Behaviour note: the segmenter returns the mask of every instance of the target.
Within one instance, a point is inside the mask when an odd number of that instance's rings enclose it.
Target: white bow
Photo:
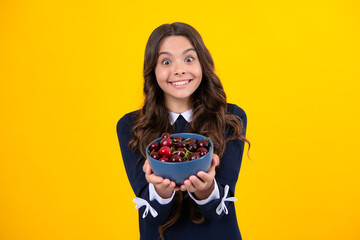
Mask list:
[[[143,214],[142,218],[145,218],[147,215],[150,209],[150,211],[151,215],[155,218],[158,214],[154,208],[152,208],[150,204],[144,199],[137,197],[136,196],[133,200],[133,202],[137,204],[135,207],[137,209],[141,208],[142,206],[146,206],[146,208]]]
[[[229,187],[227,184],[225,187],[224,193],[224,197],[222,199],[220,203],[216,209],[216,212],[219,216],[223,210],[226,213],[224,214],[228,214],[228,210],[225,204],[225,201],[231,201],[233,202],[238,200],[234,197],[230,197],[228,199],[227,196],[229,191]]]

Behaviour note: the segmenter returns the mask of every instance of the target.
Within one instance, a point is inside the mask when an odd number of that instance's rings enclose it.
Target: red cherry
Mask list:
[[[167,146],[171,147],[173,143],[171,139],[172,138],[163,138],[160,142],[160,146]]]
[[[159,154],[160,156],[170,158],[172,155],[172,149],[171,151],[170,147],[166,146],[162,146],[159,151]]]

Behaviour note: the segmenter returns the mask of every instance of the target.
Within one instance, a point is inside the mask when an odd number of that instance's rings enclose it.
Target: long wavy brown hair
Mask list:
[[[244,127],[241,118],[227,112],[227,106],[226,95],[220,80],[214,72],[214,62],[199,33],[191,26],[187,24],[179,22],[175,22],[171,24],[164,24],[156,28],[151,34],[146,45],[143,70],[144,82],[144,87],[143,89],[145,98],[142,109],[138,113],[136,121],[134,123],[132,131],[132,139],[129,144],[132,150],[141,152],[146,159],[145,148],[153,140],[157,138],[164,132],[174,132],[174,128],[169,124],[169,112],[165,105],[164,93],[157,83],[155,73],[155,69],[158,59],[158,55],[159,49],[164,39],[170,36],[184,36],[191,42],[197,53],[203,73],[201,84],[191,97],[193,113],[190,125],[190,132],[195,132],[208,137],[213,141],[214,148],[214,152],[218,154],[220,159],[224,152],[227,141],[238,139],[248,143],[250,149],[250,144],[244,135]],[[163,224],[159,226],[159,232],[162,239],[164,239],[164,231],[179,219],[183,200],[187,195],[183,196],[182,191],[177,191],[174,201],[172,212],[169,219]],[[190,202],[190,216],[192,221],[196,223],[201,223],[204,219],[203,215],[192,200]],[[231,126],[233,135],[225,140],[225,131],[228,126]]]

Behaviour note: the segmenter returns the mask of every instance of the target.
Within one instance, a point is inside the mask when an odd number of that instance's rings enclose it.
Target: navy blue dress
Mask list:
[[[199,225],[192,222],[189,216],[189,201],[194,201],[189,197],[185,196],[183,202],[181,218],[173,225],[164,231],[165,239],[176,240],[180,239],[193,240],[205,239],[210,240],[217,240],[221,239],[230,240],[240,240],[241,236],[238,226],[234,204],[233,202],[229,201],[224,202],[228,211],[222,211],[220,215],[216,214],[216,209],[223,199],[226,185],[229,185],[229,194],[225,197],[233,197],[237,180],[241,165],[244,148],[244,142],[238,139],[228,142],[223,156],[220,160],[220,164],[215,177],[220,193],[220,198],[211,201],[203,205],[198,205],[205,217],[205,221]],[[140,240],[155,240],[160,239],[158,231],[158,226],[164,223],[169,217],[173,201],[167,204],[162,205],[155,200],[149,201],[149,185],[145,178],[145,175],[142,169],[144,158],[139,152],[134,152],[127,146],[131,138],[130,133],[136,117],[136,112],[132,112],[123,116],[117,123],[117,132],[125,169],[132,188],[136,196],[145,200],[157,211],[158,215],[154,218],[150,213],[144,218],[142,218],[145,208],[144,206],[139,209],[139,218]],[[227,112],[239,116],[242,120],[246,130],[247,118],[245,112],[239,107],[233,104],[228,104]],[[228,125],[225,135],[227,137],[232,131]],[[183,195],[188,195],[186,191]]]

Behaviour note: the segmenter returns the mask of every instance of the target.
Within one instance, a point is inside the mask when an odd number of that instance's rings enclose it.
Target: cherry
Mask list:
[[[174,136],[172,139],[174,143],[178,143],[182,141],[184,139],[180,136]]]
[[[169,160],[169,162],[183,162],[182,156],[181,158],[179,155],[175,155],[171,156],[171,158]]]
[[[195,138],[191,138],[190,141],[190,143],[197,143],[197,139]]]
[[[196,143],[193,143],[189,144],[190,145],[186,148],[191,152],[196,152],[197,148],[198,148]]]
[[[162,138],[160,142],[160,146],[167,146],[171,147],[173,143],[171,139],[172,138]]]
[[[166,146],[162,146],[159,151],[159,155],[162,157],[165,157],[170,158],[172,155],[172,149],[171,151],[170,147]]]
[[[179,155],[180,157],[184,157],[185,155],[185,149],[183,148],[177,148],[176,151],[173,151],[173,155]]]
[[[153,150],[158,151],[159,149],[159,143],[157,142],[152,142],[149,147],[149,148],[152,153]]]
[[[210,145],[209,144],[208,140],[204,138],[205,139],[202,139],[197,142],[197,146],[201,148],[202,147],[206,148]]]
[[[195,152],[195,153],[190,154],[189,159],[189,161],[194,160],[200,158],[199,153]]]
[[[160,159],[160,156],[158,152],[153,152],[149,155],[153,158],[156,159]]]
[[[172,152],[174,152],[176,149],[176,145],[175,147],[174,145],[170,147]]]
[[[188,144],[184,141],[182,141],[176,145],[178,146],[176,147],[181,148],[185,148],[187,145]]]
[[[208,150],[206,148],[202,147],[201,147],[197,149],[197,151],[200,155],[200,157],[201,157],[207,154],[208,152]]]
[[[163,134],[162,132],[161,138],[171,138],[171,134],[166,132],[164,132]]]
[[[158,160],[164,162],[168,162],[169,160],[170,159],[166,157],[162,157]]]

